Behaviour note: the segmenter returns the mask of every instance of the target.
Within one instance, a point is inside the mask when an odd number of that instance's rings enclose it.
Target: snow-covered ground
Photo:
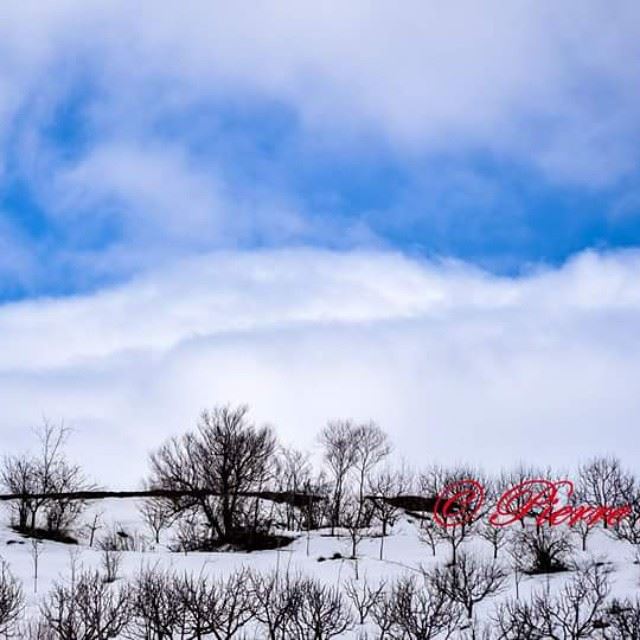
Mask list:
[[[144,540],[144,550],[124,552],[120,580],[133,575],[146,566],[156,565],[218,576],[225,575],[244,565],[263,571],[294,572],[313,576],[325,583],[342,587],[355,577],[354,561],[347,559],[327,559],[337,553],[345,557],[350,556],[351,542],[347,536],[330,537],[328,531],[312,532],[309,536],[302,534],[288,547],[277,551],[235,552],[173,552],[168,549],[171,533],[165,534],[160,545],[153,545],[150,534],[138,514],[136,500],[108,500],[93,504],[83,516],[83,523],[91,521],[94,513],[101,512],[102,527],[96,534],[96,541],[109,530],[123,530]],[[54,581],[68,579],[73,565],[86,568],[101,566],[101,553],[96,543],[92,549],[88,544],[88,532],[79,531],[80,544],[76,546],[46,541],[39,544],[37,585],[34,579],[33,542],[21,538],[6,526],[0,528],[0,555],[8,563],[13,574],[23,581],[29,611],[33,613]],[[418,575],[422,569],[449,561],[450,549],[446,543],[439,543],[435,557],[430,547],[420,540],[417,522],[406,516],[398,522],[384,542],[384,560],[379,560],[380,537],[365,537],[358,546],[358,578],[374,586],[384,579],[389,582],[402,574],[411,573]],[[589,537],[587,554],[577,551],[572,555],[575,560],[595,558],[611,564],[612,597],[635,596],[639,585],[640,569],[634,561],[633,548],[630,544],[616,540],[602,530],[597,530]],[[543,576],[523,577],[520,583],[520,596],[526,598],[532,590],[549,586],[553,592],[571,578],[571,572]],[[498,601],[515,595],[513,575],[506,590],[479,605],[476,612],[479,618],[485,618]],[[474,535],[466,544],[466,548],[475,554],[492,558],[491,544]],[[342,637],[356,639],[363,628],[357,628]],[[502,550],[498,559],[508,564],[508,555]],[[3,516],[3,522],[9,522],[8,510]]]

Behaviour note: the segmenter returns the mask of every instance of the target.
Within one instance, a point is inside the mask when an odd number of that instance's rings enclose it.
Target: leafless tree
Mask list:
[[[605,604],[610,590],[609,579],[610,570],[598,562],[591,562],[579,567],[574,578],[553,596],[548,587],[533,594],[530,604],[511,601],[498,607],[495,620],[503,635],[499,636],[505,640],[528,638],[535,640],[545,638],[575,640],[590,638],[606,624]]]
[[[132,622],[127,634],[132,638],[142,640],[171,639],[183,629],[184,617],[183,604],[177,596],[174,586],[174,576],[167,571],[156,566],[144,568],[135,579],[132,590]]]
[[[419,482],[422,495],[433,498],[442,495],[445,489],[457,483],[472,480],[483,486],[488,484],[487,480],[479,470],[463,466],[449,469],[437,465],[433,465],[420,475]],[[459,548],[471,535],[475,533],[483,517],[487,513],[488,506],[484,503],[477,509],[470,509],[460,523],[449,526],[435,526],[432,531],[441,540],[449,544],[451,551],[451,562],[456,563]]]
[[[364,525],[366,484],[369,476],[377,465],[385,459],[391,451],[391,447],[387,434],[373,421],[355,426],[353,436],[357,452],[354,467],[356,474],[357,492],[360,516],[360,520]]]
[[[606,620],[607,626],[604,633],[605,640],[640,640],[640,600],[636,596],[635,600],[628,599],[622,600],[614,599],[606,609]]]
[[[248,409],[245,405],[234,409],[224,405],[203,413],[196,431],[170,440],[151,456],[151,486],[163,489],[197,491],[202,489],[219,492],[219,499],[196,494],[171,502],[175,514],[180,515],[195,511],[203,516],[211,532],[211,537],[220,541],[231,541],[237,533],[249,526],[249,519],[240,520],[249,513],[244,507],[246,500],[241,494],[261,488],[275,459],[276,443],[273,431],[268,427],[258,428],[248,422]]]
[[[62,424],[56,425],[45,420],[36,433],[39,443],[39,450],[36,455],[10,456],[5,458],[1,474],[2,485],[11,493],[32,494],[17,500],[16,509],[18,518],[17,525],[20,530],[34,529],[42,524],[51,533],[64,532],[74,523],[86,505],[84,501],[58,497],[53,500],[45,494],[77,491],[91,488],[80,467],[69,462],[64,453],[64,446],[70,430]],[[43,522],[39,522],[39,514],[44,514]]]
[[[587,542],[589,537],[595,529],[596,525],[587,520],[581,519],[572,526],[572,531],[576,534],[580,541],[580,547],[583,552],[587,552]]]
[[[477,559],[466,553],[461,553],[456,564],[436,568],[427,574],[427,579],[435,590],[444,594],[451,600],[458,603],[464,608],[468,618],[472,620],[474,606],[483,600],[504,590],[508,573],[501,565],[494,561],[488,562]]]
[[[502,471],[494,484],[494,498],[498,497],[508,490],[520,485],[525,482],[535,480],[554,480],[554,471],[550,468],[541,468],[520,464],[506,471]],[[512,503],[512,507],[516,512],[521,512],[525,505],[527,498],[526,494],[522,491]],[[526,517],[520,520],[521,527],[524,529],[527,523]]]
[[[278,487],[281,491],[288,492],[295,495],[307,491],[307,487],[312,483],[312,468],[310,463],[308,454],[293,448],[285,448],[283,447],[280,452],[279,461],[279,480]],[[285,525],[288,530],[298,529],[299,531],[303,526],[303,520],[300,516],[300,511],[295,508],[292,501],[285,502]]]
[[[415,578],[405,577],[399,579],[393,586],[390,593],[376,603],[372,610],[372,616],[379,630],[379,637],[384,639],[429,640],[436,638],[446,640],[453,637],[459,627],[463,614],[463,609],[459,604],[451,600],[444,592],[437,590],[427,581],[423,583]]]
[[[117,588],[104,582],[96,572],[82,572],[69,586],[59,582],[55,584],[40,608],[41,618],[54,633],[56,638],[68,639],[99,640],[118,637],[126,628],[129,623],[131,614],[130,599],[130,590],[125,584]]]
[[[640,490],[637,479],[633,478],[625,487],[622,502],[631,508],[630,513],[616,524],[613,530],[613,535],[619,539],[626,541],[636,546],[640,546]]]
[[[301,605],[302,594],[304,579],[299,576],[292,576],[288,574],[281,576],[274,572],[266,575],[262,575],[253,571],[250,576],[250,582],[253,596],[252,601],[253,613],[264,636],[272,640],[287,640],[295,634],[296,630],[295,618],[296,612]]]
[[[521,602],[516,599],[511,599],[498,605],[491,617],[494,627],[493,639],[498,640],[542,640],[546,637],[542,629],[543,622],[539,611],[528,602]]]
[[[484,523],[478,530],[478,534],[484,539],[492,545],[493,555],[494,560],[498,558],[499,551],[507,545],[509,536],[508,531],[505,527],[497,527],[487,523]]]
[[[570,530],[557,526],[553,527],[547,526],[528,526],[523,530],[516,532],[512,539],[513,553],[518,555],[521,560],[521,566],[524,572],[529,574],[544,573],[550,573],[567,570],[569,566],[570,556],[574,548]]]
[[[604,507],[621,506],[624,502],[625,498],[631,490],[633,483],[633,479],[630,474],[623,470],[619,460],[612,456],[607,456],[593,459],[579,468],[579,477],[576,489],[577,496],[581,502],[595,506]],[[606,519],[603,525],[607,528]]]
[[[435,558],[437,551],[437,543],[441,540],[440,531],[440,526],[435,523],[430,517],[420,522],[419,538],[430,547],[432,554]]]
[[[182,630],[186,638],[200,638],[210,635],[217,640],[230,640],[239,636],[243,629],[254,617],[253,591],[250,587],[251,575],[247,569],[241,569],[224,578],[213,580],[206,577],[187,574],[174,578],[172,588],[180,609],[184,614]]]
[[[331,522],[331,534],[335,535],[335,528],[340,525],[342,501],[345,491],[349,473],[355,468],[359,454],[357,440],[353,437],[357,426],[350,420],[330,421],[320,434],[319,438],[324,450],[324,458],[333,480],[333,492]]]
[[[94,513],[93,517],[90,522],[85,525],[85,529],[89,535],[89,547],[93,547],[94,542],[96,533],[102,526],[102,519],[104,515],[104,511],[99,511]]]
[[[402,496],[408,489],[409,480],[403,472],[385,469],[368,478],[368,490],[371,500],[373,515],[381,525],[380,560],[384,557],[384,541],[388,533],[389,528],[395,524],[400,514],[400,510],[393,499]]]
[[[345,594],[352,604],[358,615],[358,624],[364,625],[376,604],[380,602],[384,597],[387,584],[384,580],[380,581],[376,586],[370,586],[366,577],[361,584],[357,581],[352,580],[347,582],[344,588]]]
[[[166,500],[155,498],[148,498],[139,506],[139,512],[143,521],[152,535],[155,543],[159,544],[162,531],[171,526],[174,518],[174,514],[173,510]]]
[[[354,563],[355,578],[359,580],[358,565],[358,547],[364,536],[364,531],[362,527],[360,516],[360,505],[358,499],[350,495],[343,501],[342,514],[343,525],[348,533],[351,544],[351,558]]]
[[[0,559],[0,633],[3,637],[10,638],[18,635],[17,624],[23,612],[25,599],[21,584],[12,574],[7,564],[4,560]]]
[[[294,621],[294,630],[290,640],[327,640],[339,636],[353,627],[353,616],[351,610],[338,589],[324,585],[313,579],[307,578],[301,585],[301,595],[299,607],[296,609]]]

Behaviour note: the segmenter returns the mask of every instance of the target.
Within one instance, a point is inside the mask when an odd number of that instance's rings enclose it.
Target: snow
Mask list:
[[[155,545],[138,514],[136,500],[118,500],[114,499],[92,504],[82,518],[83,523],[89,523],[97,512],[102,513],[102,528],[96,533],[96,541],[109,530],[121,530],[146,538],[145,551],[124,551],[120,579],[135,576],[142,567],[154,565],[215,576],[224,576],[241,567],[248,566],[264,572],[272,571],[298,573],[315,577],[324,583],[341,587],[355,576],[354,561],[350,560],[351,542],[347,535],[331,537],[328,530],[314,531],[308,535],[301,532],[291,545],[279,550],[243,552],[176,552],[168,550],[171,532],[164,534],[160,545]],[[100,568],[101,553],[96,544],[89,548],[87,531],[77,530],[80,542],[77,546],[48,541],[39,542],[37,593],[34,585],[33,541],[22,538],[4,525],[0,530],[0,554],[16,577],[22,580],[27,601],[28,613],[35,613],[39,602],[56,580],[68,580],[74,563],[77,568]],[[379,560],[380,538],[374,535],[363,538],[358,547],[359,579],[375,586],[382,580],[388,581],[407,573],[420,574],[421,570],[449,561],[450,553],[447,543],[439,543],[435,558],[430,547],[420,540],[418,523],[406,516],[393,527],[384,542],[384,560]],[[617,540],[601,528],[589,536],[586,553],[575,551],[574,560],[593,558],[612,564],[611,597],[636,596],[640,571],[634,560],[633,547],[628,543]],[[552,592],[562,587],[572,576],[571,571],[544,576],[522,576],[520,584],[520,596],[526,598],[533,590],[549,586]],[[498,601],[515,596],[513,575],[506,591],[477,605],[477,616],[485,619]],[[487,558],[492,558],[492,549],[489,543],[477,535],[462,544],[462,548]],[[344,634],[343,638],[357,638],[362,626]],[[498,559],[507,563],[508,556],[502,549]],[[336,553],[342,554],[343,559],[327,559]],[[2,517],[3,522],[9,522],[8,510]]]

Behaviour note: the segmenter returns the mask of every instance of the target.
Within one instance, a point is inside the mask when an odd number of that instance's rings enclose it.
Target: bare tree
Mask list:
[[[296,612],[301,605],[302,593],[304,579],[299,576],[291,576],[287,574],[283,577],[274,572],[266,575],[252,572],[250,576],[250,582],[253,596],[252,601],[253,613],[265,637],[271,640],[286,640],[294,635],[296,631],[295,620]]]
[[[333,479],[333,494],[331,520],[331,534],[335,535],[335,528],[341,525],[341,515],[342,501],[345,491],[349,473],[355,468],[359,454],[357,441],[354,436],[356,425],[348,419],[343,421],[330,421],[322,431],[319,438],[324,450],[324,458]]]
[[[511,599],[499,604],[491,617],[494,627],[494,640],[542,640],[546,637],[542,629],[543,622],[538,609],[533,607],[532,603]]]
[[[225,406],[206,411],[202,415],[196,431],[188,433],[180,438],[173,438],[151,456],[152,471],[150,485],[160,489],[193,491],[206,490],[220,493],[218,498],[203,495],[198,493],[173,501],[171,505],[176,516],[195,511],[203,516],[209,528],[211,537],[220,541],[232,541],[254,521],[248,518],[243,493],[258,490],[263,485],[269,469],[275,460],[276,440],[270,427],[257,428],[248,421],[248,409],[245,405],[235,409]]]
[[[594,506],[603,507],[621,506],[630,491],[633,484],[633,478],[622,469],[620,462],[617,458],[610,456],[594,458],[594,459],[580,467],[578,484],[575,490],[580,501]],[[603,527],[607,528],[607,522],[605,518]]]
[[[624,487],[624,496],[621,500],[630,507],[630,513],[624,518],[618,521],[613,530],[613,533],[618,539],[626,541],[636,546],[640,546],[640,488],[636,479],[634,478]]]
[[[508,532],[506,528],[502,527],[497,527],[487,523],[484,523],[478,530],[479,535],[484,539],[491,544],[493,552],[493,557],[495,561],[498,557],[499,551],[508,544]]]
[[[157,567],[145,567],[135,579],[132,591],[132,622],[128,631],[130,637],[141,640],[164,639],[170,639],[179,633],[183,627],[184,617],[183,604],[177,596],[174,587],[174,580],[172,574]]]
[[[54,586],[41,606],[40,613],[42,619],[50,630],[54,632],[56,638],[92,640],[100,640],[117,637],[126,629],[131,617],[130,598],[130,590],[126,585],[116,588],[104,582],[97,573],[83,572],[69,585],[58,582]]]
[[[554,471],[550,468],[541,469],[536,467],[520,464],[515,467],[506,471],[501,472],[495,483],[494,490],[494,497],[501,495],[508,490],[527,482],[535,480],[552,480],[554,476]],[[520,492],[515,497],[510,506],[516,512],[521,513],[526,504],[527,496],[525,492]],[[520,520],[523,530],[527,523],[525,517]]]
[[[315,640],[327,640],[339,636],[353,627],[353,617],[349,607],[338,589],[322,585],[318,581],[306,578],[301,586],[301,594],[300,603],[295,612],[294,627],[295,631],[291,636],[291,640],[307,640],[311,637]]]
[[[249,588],[251,576],[249,570],[243,569],[233,573],[226,578],[211,580],[206,577],[186,574],[174,579],[173,588],[179,608],[184,614],[182,630],[186,637],[195,638],[205,637],[209,634],[217,640],[230,640],[239,636],[243,629],[254,617],[253,591]]]
[[[606,640],[640,640],[640,600],[636,596],[635,600],[628,599],[622,600],[614,599],[607,608],[606,613]]]
[[[373,515],[381,524],[381,534],[379,558],[383,560],[384,550],[384,542],[389,530],[396,522],[400,514],[400,510],[394,500],[404,494],[408,487],[408,479],[404,473],[386,469],[368,478],[368,489],[372,506]]]
[[[312,483],[312,468],[309,459],[309,455],[296,449],[283,447],[280,452],[279,465],[279,489],[285,492],[289,492],[293,495],[307,491],[307,487]],[[300,511],[295,508],[292,500],[285,503],[285,525],[288,530],[301,529],[303,525],[302,517],[300,517]]]
[[[481,520],[486,513],[488,508],[477,496],[475,503],[473,500],[465,509],[464,516],[458,520],[455,513],[442,519],[447,520],[446,526],[439,524],[433,528],[432,532],[441,540],[447,542],[451,549],[451,562],[456,563],[459,548],[471,535],[475,533]],[[437,465],[433,465],[420,475],[419,481],[422,494],[427,497],[434,498],[442,495],[446,488],[459,484],[465,484],[469,481],[475,482],[480,486],[485,486],[489,483],[479,470],[462,466],[452,469],[448,469]],[[448,517],[452,518],[455,522],[449,522]]]
[[[373,609],[384,597],[387,584],[384,580],[380,581],[375,587],[370,586],[365,576],[365,578],[361,585],[358,581],[351,580],[347,582],[344,588],[345,593],[355,609],[358,615],[358,623],[363,626],[371,614]]]
[[[26,494],[17,502],[18,528],[22,530],[34,530],[40,525],[44,525],[49,533],[64,532],[74,523],[86,505],[84,501],[59,497],[52,499],[45,494],[78,491],[91,488],[80,467],[69,462],[64,453],[64,446],[70,430],[62,424],[56,425],[45,420],[40,428],[35,431],[39,442],[39,452],[32,456],[12,456],[5,458],[1,475],[2,483],[7,490],[13,493]],[[44,514],[44,522],[38,522],[40,513]]]
[[[430,640],[436,638],[451,639],[459,626],[464,612],[459,604],[453,601],[443,592],[435,589],[428,581],[420,585],[415,578],[402,577],[393,586],[391,592],[377,602],[372,610],[372,616],[380,632],[380,638],[415,640]]]
[[[361,521],[360,504],[356,498],[349,496],[343,503],[342,512],[343,524],[348,533],[351,544],[351,558],[354,563],[355,578],[359,580],[358,563],[358,547],[364,536],[364,531],[362,527]]]
[[[0,559],[0,633],[3,637],[10,638],[18,635],[17,624],[23,612],[25,599],[21,584],[13,575],[10,570],[8,565],[4,560]]]
[[[357,492],[359,507],[360,519],[362,523],[365,512],[365,499],[367,479],[375,467],[389,455],[391,448],[387,434],[374,422],[368,422],[356,426],[353,431],[353,436],[357,452],[354,464],[354,469],[356,473]]]
[[[476,559],[468,554],[461,553],[456,564],[437,568],[427,575],[428,580],[436,591],[444,593],[448,598],[464,607],[468,618],[472,620],[474,606],[486,598],[502,591],[505,587],[508,573],[502,566],[495,562],[487,562]]]
[[[420,522],[419,538],[430,547],[432,554],[435,558],[437,551],[437,543],[441,540],[440,531],[440,526],[435,523],[432,519],[428,518]]]
[[[606,623],[605,605],[610,589],[608,576],[611,571],[600,563],[590,562],[578,568],[575,577],[561,589],[556,595],[552,595],[548,587],[534,594],[530,603],[508,602],[498,607],[495,620],[502,633],[499,637],[505,640],[518,640],[522,638],[530,638],[534,640],[545,638],[575,640],[592,638],[594,633],[603,628]]]
[[[148,498],[139,506],[139,512],[143,521],[151,533],[156,544],[160,543],[161,532],[171,526],[174,518],[174,512],[170,504],[165,500],[157,498]]]
[[[89,547],[93,547],[94,542],[96,533],[102,526],[102,520],[104,516],[104,511],[95,512],[91,521],[85,525],[85,529],[89,535]]]

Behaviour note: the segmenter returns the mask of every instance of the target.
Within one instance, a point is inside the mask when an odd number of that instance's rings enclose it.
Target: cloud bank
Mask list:
[[[166,437],[191,427],[201,409],[220,402],[249,402],[256,420],[274,423],[287,443],[313,448],[315,434],[329,417],[375,418],[392,434],[398,456],[417,466],[428,461],[452,462],[465,460],[493,467],[521,460],[559,466],[574,464],[580,458],[611,450],[629,463],[640,463],[640,452],[635,435],[640,406],[636,383],[640,375],[640,253],[582,254],[559,269],[541,271],[519,279],[498,278],[461,263],[428,263],[385,252],[337,252],[304,250],[215,253],[149,272],[122,286],[62,300],[42,299],[0,307],[0,427],[5,451],[29,446],[29,428],[44,416],[64,420],[75,429],[71,450],[101,482],[114,486],[134,485],[143,473],[146,452]]]

